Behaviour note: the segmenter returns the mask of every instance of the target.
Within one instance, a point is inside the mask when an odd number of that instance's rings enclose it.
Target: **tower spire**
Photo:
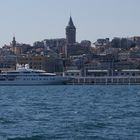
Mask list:
[[[68,26],[73,27],[75,27],[73,23],[73,21],[71,16],[70,14],[70,18],[69,21]]]

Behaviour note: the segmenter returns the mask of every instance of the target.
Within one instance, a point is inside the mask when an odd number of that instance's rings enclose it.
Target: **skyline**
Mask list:
[[[139,8],[140,2],[139,0],[108,0],[104,1],[100,0],[82,0],[84,1],[78,0],[74,1],[74,0],[68,1],[70,0],[61,0],[61,4],[56,0],[26,0],[22,1],[16,0],[1,0],[0,3],[0,18],[1,16],[0,29],[1,34],[0,39],[0,47],[5,44],[9,44],[12,40],[13,35],[15,35],[17,42],[22,43],[27,43],[31,44],[36,41],[40,41],[44,39],[59,38],[65,38],[65,29],[68,23],[71,14],[75,27],[76,26],[77,31],[76,36],[78,43],[82,40],[91,40],[89,41],[94,42],[99,38],[127,37],[135,36],[135,35],[139,36],[140,32],[139,28],[140,22],[139,16],[140,10]]]

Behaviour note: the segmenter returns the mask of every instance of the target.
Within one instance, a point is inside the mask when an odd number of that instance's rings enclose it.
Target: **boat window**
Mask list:
[[[44,73],[46,72],[40,71],[34,71],[34,73]]]
[[[27,72],[21,72],[23,73],[27,73],[25,74],[30,73],[32,72],[29,71],[25,71]]]
[[[19,72],[7,72],[7,74],[19,74]]]
[[[7,79],[0,79],[0,81],[5,81]]]
[[[47,77],[52,76],[50,77],[54,76],[53,77],[57,75],[51,75],[47,74],[49,75],[45,74],[38,75],[41,77]]]

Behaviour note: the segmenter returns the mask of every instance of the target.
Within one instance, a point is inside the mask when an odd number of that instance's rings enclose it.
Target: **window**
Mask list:
[[[118,74],[119,73],[115,73],[116,77]]]
[[[135,76],[135,73],[132,73],[132,76]]]

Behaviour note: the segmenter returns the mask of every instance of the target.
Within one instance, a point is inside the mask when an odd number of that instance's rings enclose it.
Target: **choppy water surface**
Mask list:
[[[67,140],[140,140],[140,86],[45,86],[11,87],[6,87],[0,87],[0,140],[43,140],[51,139],[53,140],[58,139]]]

